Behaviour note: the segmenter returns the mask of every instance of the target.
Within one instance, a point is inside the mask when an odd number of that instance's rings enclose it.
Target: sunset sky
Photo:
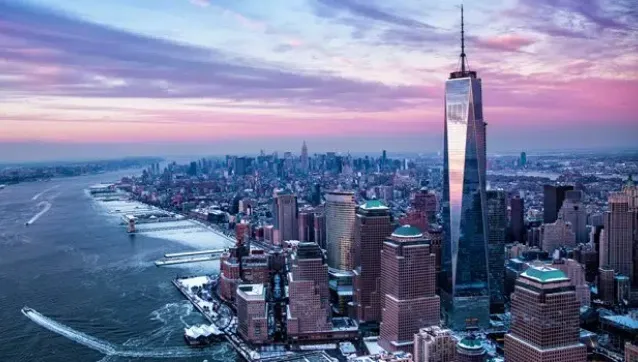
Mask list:
[[[430,152],[442,149],[444,81],[458,67],[460,11],[456,1],[411,0],[0,0],[0,160],[98,157],[161,153],[255,153],[261,149],[298,152],[304,139],[311,151],[375,151],[380,150]],[[483,80],[484,112],[488,125],[488,152],[576,148],[626,148],[638,145],[638,3],[634,0],[496,0],[465,2],[468,64]]]

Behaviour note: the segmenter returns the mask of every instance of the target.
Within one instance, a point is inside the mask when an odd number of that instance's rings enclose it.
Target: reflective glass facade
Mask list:
[[[486,148],[485,125],[482,112],[481,81],[474,72],[457,72],[446,83],[445,98],[444,173],[443,217],[445,236],[443,250],[441,292],[444,304],[444,318],[448,326],[453,329],[463,329],[489,326],[489,299],[487,231],[485,182]]]

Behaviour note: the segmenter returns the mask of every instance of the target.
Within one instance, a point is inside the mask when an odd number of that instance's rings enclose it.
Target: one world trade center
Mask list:
[[[444,173],[443,206],[444,241],[441,279],[440,282],[444,321],[449,328],[457,330],[484,328],[489,326],[489,305],[490,299],[488,275],[486,204],[486,124],[483,119],[481,85],[481,79],[477,77],[477,72],[469,70],[464,49],[463,11],[461,7],[461,61],[460,70],[451,73],[445,85]]]

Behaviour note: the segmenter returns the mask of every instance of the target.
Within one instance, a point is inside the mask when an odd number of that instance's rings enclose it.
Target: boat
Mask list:
[[[186,343],[190,346],[196,347],[199,346],[205,346],[215,341],[220,340],[223,335],[222,331],[214,325],[204,325],[195,325],[184,329],[184,338]]]

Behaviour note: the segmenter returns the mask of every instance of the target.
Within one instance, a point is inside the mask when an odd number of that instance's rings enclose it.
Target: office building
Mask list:
[[[436,215],[438,208],[437,199],[436,194],[424,187],[418,191],[414,193],[412,200],[412,207],[416,210],[420,211],[424,214],[426,218],[428,223],[436,223]]]
[[[445,86],[444,161],[444,170],[442,210],[445,242],[443,246],[442,273],[440,287],[446,325],[453,329],[489,327],[489,301],[490,303],[487,245],[485,192],[486,188],[486,124],[483,119],[481,81],[476,72],[467,69],[464,48],[464,42],[462,37],[461,69],[450,74]]]
[[[513,241],[517,241],[522,243],[525,242],[525,234],[526,232],[524,214],[524,199],[518,196],[517,196],[510,199],[510,213],[511,217],[510,222],[510,227]]]
[[[414,353],[413,351],[414,362],[456,362],[456,349],[457,341],[453,336],[451,330],[442,328],[438,326],[431,326],[419,330],[414,337]]]
[[[393,352],[397,351],[412,352],[414,341],[414,334],[418,332],[420,328],[440,324],[440,301],[439,296],[435,294],[435,256],[430,250],[429,240],[424,236],[423,232],[412,226],[400,226],[385,240],[381,254],[381,294],[382,320],[380,331],[379,345],[387,351]]]
[[[482,362],[486,361],[487,353],[481,341],[473,336],[467,336],[460,340],[457,344],[456,352],[457,356],[456,362]]]
[[[608,304],[613,304],[615,300],[615,274],[613,269],[608,266],[604,265],[599,268],[598,273],[598,298],[604,302]]]
[[[581,306],[590,306],[591,298],[591,293],[590,288],[585,279],[585,266],[573,259],[562,259],[554,259],[551,266],[560,270],[570,279],[570,283],[574,286],[577,299]]]
[[[328,266],[323,252],[316,243],[299,243],[296,251],[291,258],[291,266],[288,275],[288,285],[289,303],[287,315],[287,333],[294,340],[313,339],[311,334],[332,329],[330,317],[330,312],[328,282]]]
[[[308,149],[305,141],[303,141],[300,159],[300,163],[301,169],[304,173],[305,172],[309,171],[309,164]]]
[[[298,214],[298,221],[299,227],[298,236],[298,240],[302,242],[315,242],[314,235],[314,218],[315,212],[313,208],[305,208],[300,210]]]
[[[266,297],[266,291],[263,284],[242,284],[237,289],[236,303],[238,327],[237,328],[238,333],[246,340],[255,344],[262,344],[268,342],[267,312]]]
[[[314,240],[324,251],[327,247],[326,242],[326,227],[325,216],[324,211],[320,211],[316,210],[314,214]]]
[[[560,218],[549,224],[543,224],[541,228],[541,240],[542,250],[551,253],[558,248],[563,247],[568,247],[572,248],[576,246],[576,236],[572,228],[571,224],[567,223],[562,219]]]
[[[586,347],[579,342],[579,312],[580,306],[573,287],[565,274],[560,270],[545,266],[536,266],[532,265],[520,275],[516,282],[515,290],[511,298],[511,319],[510,332],[505,337],[505,360],[509,362],[585,362],[587,353]]]
[[[559,216],[558,217],[571,224],[571,227],[575,234],[577,244],[588,242],[587,223],[588,214],[583,204],[583,193],[579,190],[571,190],[566,192],[566,196],[562,206],[559,212]]]
[[[521,152],[520,156],[519,165],[519,166],[524,168],[525,167],[527,166],[527,157],[526,152]]]
[[[354,232],[355,210],[356,206],[353,192],[345,191],[332,191],[325,194],[326,201],[325,205],[326,235],[326,245],[328,257],[328,264],[330,268],[342,271],[349,271],[353,270],[353,264],[352,245],[354,237]]]
[[[360,323],[365,322],[379,323],[381,319],[380,299],[381,295],[380,284],[381,262],[380,258],[383,242],[393,232],[389,208],[377,200],[370,200],[358,207],[356,213],[354,239],[355,262],[354,279],[354,303],[356,310],[356,316]]]
[[[633,280],[633,227],[635,214],[629,210],[629,196],[620,193],[610,195],[608,200],[609,210],[604,215],[604,241],[600,244],[601,265],[607,265],[617,273],[623,274]]]
[[[574,189],[574,187],[570,185],[561,185],[557,186],[551,185],[544,185],[543,222],[546,224],[552,223],[556,221],[558,217],[558,213],[564,201],[566,192]]]
[[[298,218],[297,197],[289,191],[278,191],[275,196],[274,200],[276,217],[275,218],[275,227],[279,232],[279,238],[282,242],[292,240],[298,240],[299,234],[298,236],[299,229]]]
[[[638,345],[630,343],[631,342],[626,342],[625,345],[625,362],[638,362]]]
[[[488,255],[490,302],[490,309],[492,313],[500,313],[504,312],[504,292],[505,254],[504,252],[507,234],[507,194],[501,190],[490,190],[486,192],[487,198],[488,239]]]

